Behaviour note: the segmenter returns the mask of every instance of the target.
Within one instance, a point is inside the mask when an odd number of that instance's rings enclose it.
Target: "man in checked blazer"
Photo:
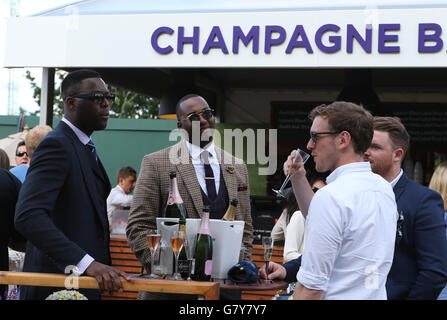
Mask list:
[[[176,107],[179,129],[183,129],[187,136],[178,143],[172,146],[151,154],[146,155],[143,159],[135,190],[126,232],[129,244],[136,256],[142,263],[146,270],[150,270],[150,251],[147,244],[146,237],[148,229],[156,229],[156,217],[161,217],[166,207],[169,191],[169,172],[173,170],[177,172],[178,187],[186,209],[188,218],[201,218],[204,203],[210,205],[210,219],[221,219],[227,209],[232,198],[238,198],[236,219],[245,221],[242,244],[245,248],[244,259],[249,259],[252,251],[253,230],[250,205],[247,168],[243,161],[232,156],[223,150],[214,145],[212,134],[214,127],[214,116],[205,99],[195,94],[190,94],[180,99]],[[205,181],[205,169],[201,157],[204,151],[208,151],[209,163],[213,171],[215,187],[215,191],[210,191]],[[149,294],[145,293],[139,298],[149,298]]]

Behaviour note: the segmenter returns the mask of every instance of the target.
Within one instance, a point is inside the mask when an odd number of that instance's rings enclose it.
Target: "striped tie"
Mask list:
[[[208,151],[203,151],[202,153],[202,157],[204,164],[205,176],[205,180],[207,191],[208,198],[212,201],[216,200],[217,195],[214,176],[213,171],[209,163],[209,157],[213,157],[212,156]]]
[[[95,146],[93,142],[91,141],[93,140],[89,140],[87,144],[86,145],[91,151],[93,154],[97,163],[98,163],[98,157],[97,155]]]

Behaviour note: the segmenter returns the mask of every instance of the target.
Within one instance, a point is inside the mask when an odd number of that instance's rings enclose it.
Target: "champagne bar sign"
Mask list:
[[[447,67],[447,48],[446,23],[447,7],[438,8],[384,8],[300,10],[237,12],[168,13],[103,15],[47,16],[8,18],[4,27],[0,22],[0,29],[5,31],[4,50],[4,67],[154,67],[158,68],[169,67],[290,67],[310,68],[331,67]]]

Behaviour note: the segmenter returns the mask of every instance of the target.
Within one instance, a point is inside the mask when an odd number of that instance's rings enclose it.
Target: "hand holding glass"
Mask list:
[[[147,237],[147,241],[151,254],[151,272],[150,277],[154,278],[158,278],[158,276],[154,274],[152,270],[154,269],[154,259],[155,253],[159,245],[161,236],[159,230],[156,230],[153,229],[149,230],[146,237]]]
[[[186,235],[184,231],[174,231],[171,236],[170,240],[171,244],[175,257],[175,272],[173,276],[174,280],[182,280],[182,278],[179,272],[178,271],[178,259],[181,251],[184,245]]]
[[[303,165],[304,167],[304,165],[308,159],[309,159],[310,155],[298,148],[296,152],[295,158],[293,160],[291,170],[290,168],[289,173],[281,186],[279,190],[272,189],[272,191],[274,191],[278,197],[281,197],[286,198],[286,197],[283,193],[283,191],[290,179],[294,172],[293,168],[293,164],[301,157]]]
[[[273,238],[271,237],[263,237],[262,240],[262,244],[264,251],[264,259],[266,263],[266,278],[268,281],[268,268],[269,262],[271,258],[273,249]]]

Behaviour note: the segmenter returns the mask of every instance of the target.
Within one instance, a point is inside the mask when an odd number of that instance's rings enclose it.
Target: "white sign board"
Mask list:
[[[8,18],[5,39],[4,67],[230,67],[282,67],[292,68],[385,67],[446,67],[447,32],[441,32],[447,28],[447,8],[428,8],[424,9],[389,9],[262,12],[157,14],[131,15],[100,15]]]

